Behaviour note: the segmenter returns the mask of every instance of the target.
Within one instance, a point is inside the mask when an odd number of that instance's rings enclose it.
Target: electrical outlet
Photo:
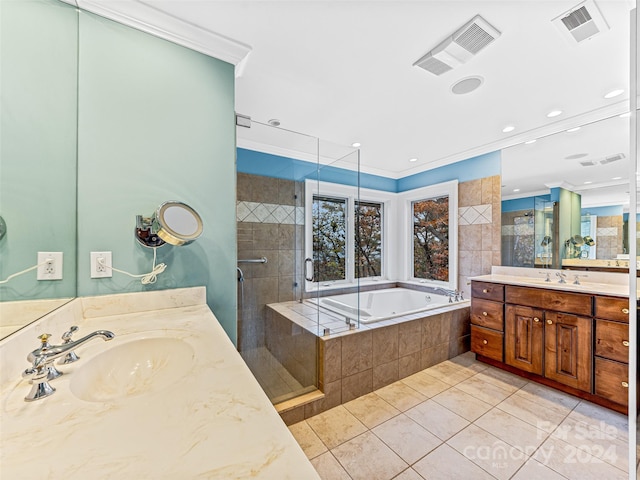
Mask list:
[[[90,252],[90,266],[91,278],[108,278],[112,277],[112,252]]]
[[[37,280],[61,280],[63,277],[63,252],[38,252],[37,257],[37,262],[38,266],[37,271]]]

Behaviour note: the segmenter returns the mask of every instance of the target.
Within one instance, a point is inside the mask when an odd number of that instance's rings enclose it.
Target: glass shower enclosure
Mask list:
[[[320,246],[336,238],[327,239],[319,224],[318,209],[336,198],[322,190],[327,181],[344,175],[345,169],[352,171],[349,179],[357,196],[359,155],[352,150],[322,141],[315,137],[250,120],[250,127],[237,126],[237,196],[236,200],[237,230],[238,350],[272,403],[278,404],[318,389],[318,338],[325,330],[321,322],[325,317],[316,304],[310,301],[322,294],[328,281],[318,281],[329,263],[321,259]],[[353,264],[336,253],[331,268],[346,272],[354,269]],[[347,231],[337,224],[333,237],[347,238]],[[345,248],[354,248],[350,241]]]

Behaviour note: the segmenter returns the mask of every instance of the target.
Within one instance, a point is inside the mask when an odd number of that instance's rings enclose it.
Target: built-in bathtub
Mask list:
[[[344,318],[365,324],[372,323],[401,316],[410,315],[458,303],[452,296],[424,291],[413,290],[404,288],[391,288],[364,292],[336,295],[309,299],[309,301]]]

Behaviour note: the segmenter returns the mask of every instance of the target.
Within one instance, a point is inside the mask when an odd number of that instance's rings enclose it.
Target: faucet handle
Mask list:
[[[74,351],[69,351],[59,362],[60,365],[72,363],[80,359]],[[69,330],[62,335],[63,345],[70,343],[72,341],[71,339],[72,335],[80,328],[77,326],[71,326]]]
[[[62,337],[61,337],[65,344],[70,342],[72,335],[80,328],[77,326],[71,326],[69,330],[67,332],[63,333]]]
[[[48,346],[48,339],[53,335],[49,333],[43,333],[37,337],[41,342],[42,346]]]
[[[44,351],[49,348],[52,348],[48,341],[48,339],[53,335],[49,333],[44,333],[37,337],[41,342],[41,348],[33,352],[26,358],[30,361],[34,360],[34,367],[38,367],[35,362],[35,360],[30,356],[35,352],[40,351]],[[50,362],[46,362],[45,366],[47,371],[47,379],[52,380],[59,377],[64,374],[55,368],[52,361]]]

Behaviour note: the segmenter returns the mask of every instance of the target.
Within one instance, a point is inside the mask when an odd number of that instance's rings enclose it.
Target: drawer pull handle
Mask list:
[[[490,291],[487,289],[483,289],[482,291],[483,293],[487,293]]]
[[[622,342],[623,346],[628,347],[629,347],[629,341],[625,341],[627,340],[623,341]]]
[[[534,322],[538,323],[540,320],[538,317],[535,317],[533,318]]]
[[[629,309],[627,308],[623,308],[622,311],[623,314],[629,314]]]
[[[547,324],[552,325],[553,324],[552,320],[547,320]]]
[[[483,311],[482,314],[483,316],[487,316],[489,314],[485,311]]]
[[[628,382],[622,381],[624,382],[621,382],[622,387],[626,388],[630,387],[629,386]]]
[[[485,340],[483,340],[483,344],[485,345],[489,343],[488,342],[485,338]]]

